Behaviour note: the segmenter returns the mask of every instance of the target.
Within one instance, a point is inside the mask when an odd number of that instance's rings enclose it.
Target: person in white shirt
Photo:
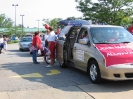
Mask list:
[[[89,39],[89,36],[87,31],[85,31],[85,37],[82,39],[85,39],[88,43]]]
[[[4,36],[0,35],[0,53],[1,55],[1,51],[3,47],[4,39],[3,41],[3,37]]]
[[[4,37],[4,41],[3,43],[4,45],[3,44],[4,54],[7,50],[7,37]]]
[[[4,42],[3,37],[4,36],[0,35],[0,44],[2,44]]]
[[[55,59],[55,48],[56,42],[55,44],[56,39],[56,35],[53,30],[54,30],[53,27],[49,27],[49,29],[46,29],[50,32],[48,38],[47,37],[48,44],[48,49],[49,49],[51,53],[50,56],[50,61],[51,59],[50,64],[51,65],[46,66],[49,67],[53,67]]]

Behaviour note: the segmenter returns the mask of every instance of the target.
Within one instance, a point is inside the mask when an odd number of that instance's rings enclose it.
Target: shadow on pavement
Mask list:
[[[11,83],[15,83],[15,85],[21,88],[22,84],[28,89],[28,88],[31,89],[38,88],[42,89],[48,87],[52,87],[66,91],[70,91],[67,89],[62,89],[62,87],[77,86],[84,85],[88,85],[88,91],[91,92],[112,92],[113,89],[113,92],[117,92],[128,91],[133,89],[133,81],[106,81],[101,84],[97,85],[91,83],[89,79],[87,74],[81,71],[71,67],[64,69],[60,68],[58,64],[56,64],[56,66],[52,68],[46,68],[44,63],[37,65],[33,64],[29,62],[30,63],[17,63],[1,64],[1,68],[2,68],[5,70],[10,70],[14,73],[11,75],[10,73],[9,78],[11,77],[12,80],[9,80],[11,81],[7,83],[12,87],[13,86],[9,84]],[[33,74],[36,73],[38,74],[38,77],[36,77],[37,75],[33,77],[17,77],[19,76],[17,75],[22,76],[29,74]],[[94,86],[95,86],[100,89],[95,89]],[[54,73],[53,74],[50,72],[54,71]],[[39,75],[43,76],[44,77],[39,77]],[[93,85],[93,87],[89,87],[91,85]],[[107,90],[101,90],[103,89],[109,89]],[[18,81],[21,83],[17,83]],[[73,91],[77,91],[75,90],[73,89]],[[59,72],[61,73],[56,73]]]
[[[20,57],[31,57],[30,51],[26,51],[14,50],[8,50],[9,54],[8,52],[8,55],[16,55]]]
[[[4,68],[4,70],[9,70],[16,74],[9,77],[14,76],[14,79],[18,80],[17,76],[19,75],[22,76],[20,75],[32,74],[36,73],[41,75],[44,77],[22,77],[22,78],[30,81],[31,82],[36,82],[43,83],[45,85],[56,88],[62,87],[75,86],[83,84],[87,84],[90,83],[90,82],[87,75],[85,74],[87,73],[85,73],[73,68],[65,69],[60,68],[58,64],[56,62],[56,66],[52,68],[46,68],[46,64],[44,63],[35,65],[35,64],[28,62],[30,63],[15,63],[3,64],[2,63],[1,68]],[[51,72],[54,71],[54,72],[52,75]],[[39,85],[34,85],[34,87],[37,86]],[[11,80],[10,84],[12,82]],[[16,79],[15,77],[16,75]],[[17,84],[19,84],[18,82]],[[32,86],[32,83],[31,84]],[[21,84],[20,85],[21,87]]]

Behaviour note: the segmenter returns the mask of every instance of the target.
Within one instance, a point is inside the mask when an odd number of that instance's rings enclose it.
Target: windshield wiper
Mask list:
[[[111,44],[113,43],[105,42],[102,42],[98,43],[94,43],[97,44]]]
[[[128,41],[123,41],[125,42],[118,42],[121,43],[132,43]]]

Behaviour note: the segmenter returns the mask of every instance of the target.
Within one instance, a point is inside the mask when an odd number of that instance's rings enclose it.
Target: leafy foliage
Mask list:
[[[8,44],[12,44],[20,42],[18,40],[14,40],[9,42],[8,43]]]
[[[126,17],[131,17],[133,14],[133,0],[99,0],[96,2],[92,2],[92,0],[74,0],[79,4],[76,8],[83,13],[83,17],[86,19],[100,22],[106,22],[110,24],[120,25],[125,24],[127,24],[127,22],[125,23],[121,21]]]
[[[12,22],[11,18],[6,17],[6,15],[4,14],[0,14],[0,28],[4,28],[5,30],[4,35],[6,35],[10,37],[12,37],[14,35],[15,31],[16,28],[16,36],[20,37],[21,36],[25,35],[24,31],[23,33],[21,27],[23,26],[19,24],[18,26],[14,27],[13,24],[13,20]]]
[[[6,17],[6,15],[4,14],[0,14],[0,28],[9,28],[13,26],[13,20],[12,22],[11,18]]]
[[[43,20],[45,24],[49,24],[49,25],[54,27],[54,29],[56,29],[58,25],[59,24],[57,24],[59,20],[63,20],[60,18],[56,18],[52,19],[51,20],[49,19],[43,19]]]
[[[73,16],[71,17],[67,17],[67,19],[84,19],[81,17],[77,17],[77,18]]]

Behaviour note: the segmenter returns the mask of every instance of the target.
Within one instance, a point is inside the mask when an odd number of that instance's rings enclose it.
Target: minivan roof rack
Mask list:
[[[84,25],[90,25],[90,22],[86,20],[76,19],[72,20],[74,19],[70,20],[72,19],[69,20],[67,19],[65,20],[60,20],[58,23],[65,26],[70,25],[81,25],[79,26]]]

